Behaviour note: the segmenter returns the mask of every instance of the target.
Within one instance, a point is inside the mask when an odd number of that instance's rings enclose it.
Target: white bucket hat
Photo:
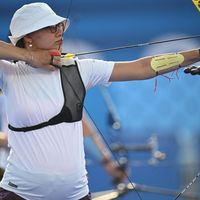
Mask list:
[[[63,21],[67,21],[65,29],[65,31],[68,27],[70,22],[69,19],[59,16],[45,3],[41,3],[37,2],[39,3],[33,3],[27,4],[23,6],[15,12],[13,16],[10,24],[10,28],[11,36],[9,36],[10,41],[11,40],[12,44],[16,45],[17,42],[26,35],[33,32],[46,27],[50,26],[55,25]]]

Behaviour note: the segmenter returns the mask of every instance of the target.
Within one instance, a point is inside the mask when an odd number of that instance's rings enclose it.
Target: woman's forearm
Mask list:
[[[11,44],[1,41],[0,42],[0,60],[18,60],[25,61],[25,62],[33,67],[36,67],[45,68],[49,70],[55,70],[57,66],[58,67],[62,67],[62,65],[59,51],[54,49],[45,49],[29,50],[25,48],[21,48],[14,46]],[[54,58],[52,63],[51,61],[52,58],[50,52],[54,52],[54,55],[56,52],[56,56],[55,54]]]
[[[16,47],[11,44],[1,41],[0,42],[0,59],[7,60],[21,60],[27,62],[31,62],[32,57],[31,53],[30,53],[25,49]]]
[[[197,62],[200,61],[199,49],[193,49],[195,50],[184,51],[177,53],[159,55],[146,57],[135,60],[128,62],[122,62],[116,63],[113,72],[111,76],[110,81],[117,81],[136,80],[140,80],[152,78],[156,76],[157,75],[159,75],[173,71],[180,68],[180,67],[184,67]],[[175,57],[175,59],[173,59],[171,63],[168,61],[171,57]]]

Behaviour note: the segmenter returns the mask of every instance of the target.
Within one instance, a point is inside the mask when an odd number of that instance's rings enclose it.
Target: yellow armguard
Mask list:
[[[180,65],[184,62],[184,56],[178,53],[172,53],[174,54],[169,54],[153,57],[151,61],[151,68],[156,72],[158,72],[162,70],[168,69],[175,66]]]

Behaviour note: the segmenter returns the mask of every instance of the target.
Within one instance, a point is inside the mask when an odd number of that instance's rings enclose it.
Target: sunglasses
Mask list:
[[[55,33],[60,29],[62,29],[63,33],[64,31],[66,26],[66,22],[62,22],[58,23],[58,24],[46,27],[44,28],[46,29],[48,29],[52,32],[50,33]]]

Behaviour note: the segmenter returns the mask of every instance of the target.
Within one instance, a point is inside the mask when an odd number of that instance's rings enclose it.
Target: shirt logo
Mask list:
[[[16,188],[18,188],[18,186],[13,183],[9,181],[8,184],[10,186]]]
[[[200,0],[192,0],[192,1],[200,13]]]

